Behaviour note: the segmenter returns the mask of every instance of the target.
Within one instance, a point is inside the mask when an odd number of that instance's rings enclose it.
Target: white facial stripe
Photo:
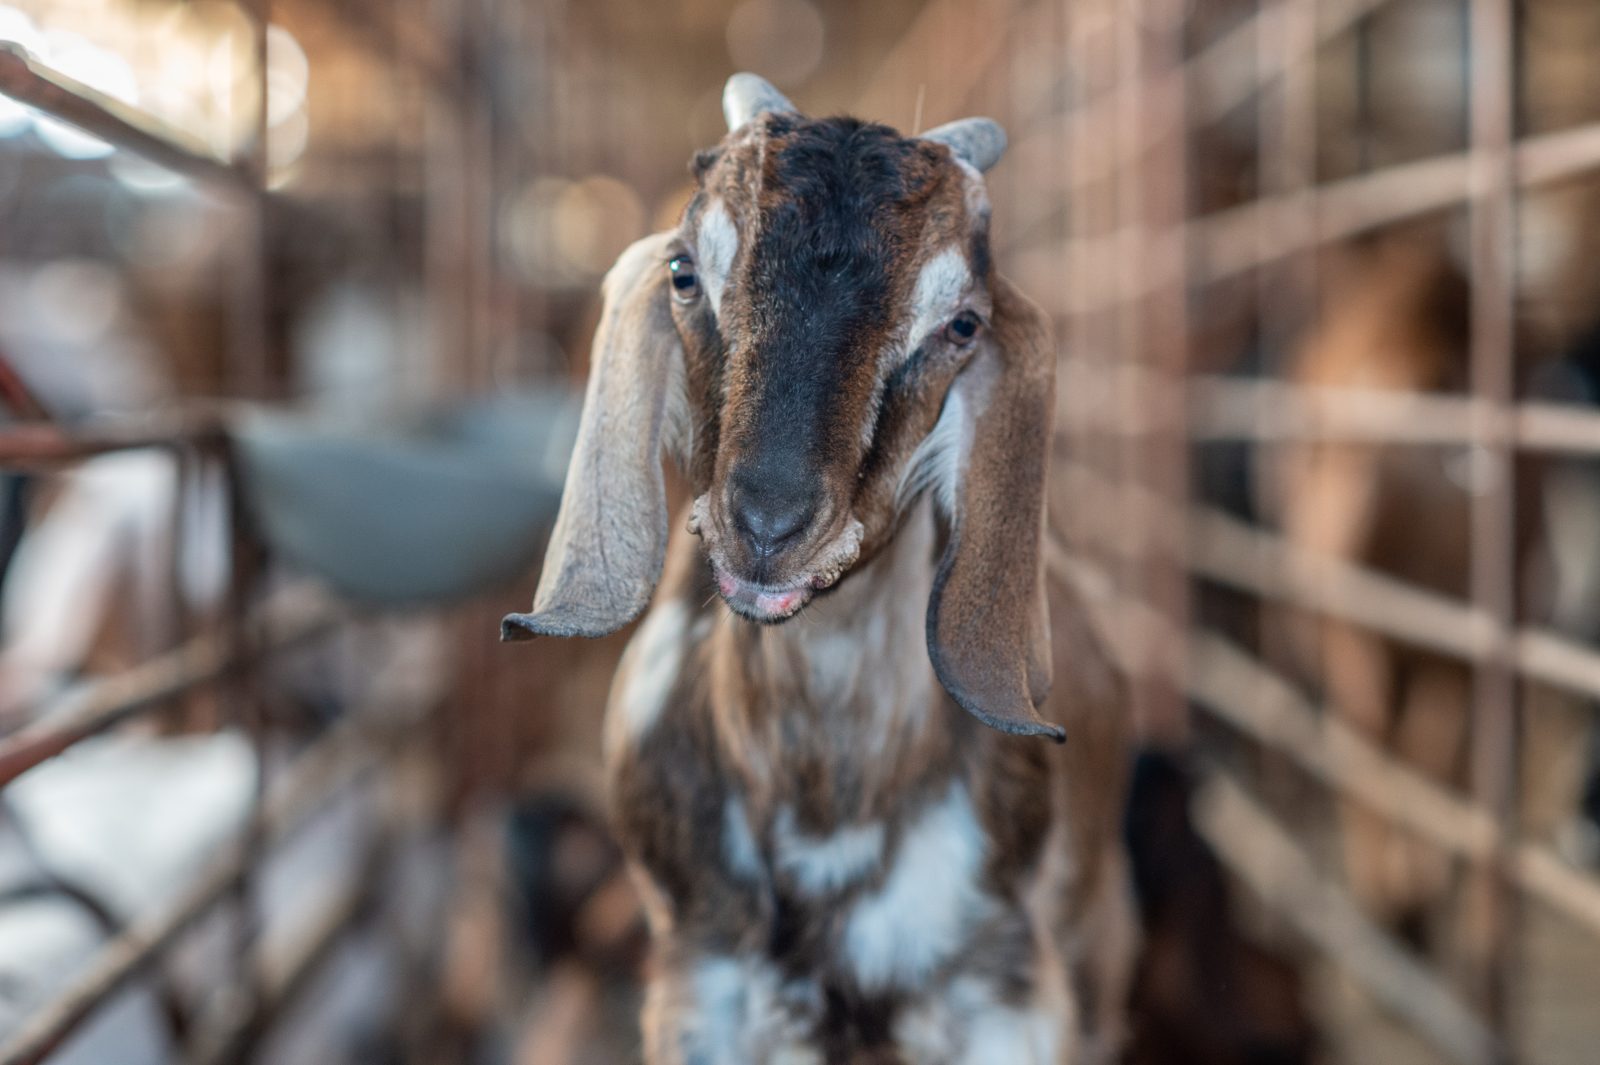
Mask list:
[[[992,904],[978,883],[987,843],[965,787],[954,783],[945,798],[926,809],[904,835],[894,853],[891,868],[881,890],[856,902],[847,919],[844,940],[845,952],[863,988],[873,990],[891,987],[916,988],[966,943],[973,925],[991,912]]]
[[[721,203],[714,203],[702,213],[697,233],[697,269],[701,286],[712,306],[714,312],[720,313],[720,300],[739,245],[739,236],[730,214]]]
[[[792,810],[786,807],[779,812],[774,827],[777,865],[807,894],[815,896],[837,891],[873,871],[881,861],[884,842],[884,829],[881,822],[842,828],[825,837],[808,835],[797,828]]]
[[[960,310],[960,305],[973,280],[966,255],[952,246],[940,252],[923,266],[913,293],[910,317],[910,327],[904,339],[908,353],[929,334]]]
[[[932,490],[943,513],[953,514],[957,484],[968,445],[970,421],[961,387],[954,387],[948,393],[938,421],[933,429],[919,444],[906,466],[896,490],[895,505],[897,513],[903,512],[924,492]]]

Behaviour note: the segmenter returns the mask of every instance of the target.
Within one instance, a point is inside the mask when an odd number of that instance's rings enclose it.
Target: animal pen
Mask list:
[[[525,604],[547,507],[503,519],[526,549],[418,591],[433,544],[394,547],[404,579],[362,569],[383,531],[347,556],[323,558],[311,469],[353,469],[349,441],[254,422],[305,398],[307,370],[290,355],[310,289],[372,291],[388,332],[368,333],[386,412],[403,405],[456,409],[541,384],[550,403],[487,450],[449,453],[476,469],[519,441],[561,455],[567,384],[581,378],[598,274],[626,241],[673,223],[687,155],[719,135],[704,103],[736,61],[792,62],[814,42],[819,54],[784,86],[809,111],[846,110],[908,131],[970,113],[992,114],[1009,130],[1010,155],[991,175],[997,263],[1055,318],[1060,356],[1050,566],[1094,598],[1134,680],[1140,737],[1193,763],[1195,825],[1235,887],[1235,919],[1296,962],[1328,1061],[1589,1062],[1600,1031],[1600,882],[1581,804],[1600,668],[1582,559],[1600,550],[1562,517],[1600,501],[1600,393],[1561,383],[1600,316],[1600,287],[1586,274],[1600,163],[1600,11],[1580,0],[902,0],[876,5],[778,0],[639,8],[623,2],[145,3],[122,5],[96,52],[139,74],[183,64],[184,33],[203,44],[195,79],[216,81],[217,41],[227,42],[228,102],[185,112],[157,93],[125,93],[0,23],[0,95],[146,165],[116,186],[100,153],[54,158],[0,142],[0,260],[25,271],[70,254],[149,281],[181,261],[141,262],[116,228],[159,208],[155,225],[224,232],[167,300],[174,395],[118,417],[65,417],[14,369],[0,329],[0,466],[40,491],[108,454],[155,454],[174,471],[165,571],[169,636],[15,706],[0,699],[0,796],[108,736],[242,736],[252,769],[238,817],[149,904],[125,913],[70,875],[47,881],[93,915],[102,936],[85,958],[8,1014],[0,979],[0,1065],[96,1060],[93,1040],[136,991],[155,1004],[161,1061],[580,1061],[577,1015],[602,1009],[585,989],[624,970],[636,913],[614,868],[568,916],[586,982],[559,968],[532,976],[516,1005],[469,974],[501,964],[475,923],[499,896],[472,888],[474,819],[529,788],[589,794],[587,768],[617,644],[505,649],[493,642],[499,615]],[[293,1049],[341,971],[368,986],[383,1047]],[[346,819],[302,906],[280,906],[276,855],[332,809]],[[212,498],[225,546],[213,598],[186,593],[180,576],[197,547],[185,518]],[[450,653],[412,680],[374,630],[398,615]],[[318,647],[316,721],[266,682],[296,655]],[[110,195],[147,203],[92,238],[66,225],[74,211]],[[530,465],[457,504],[553,490]],[[95,39],[95,4],[17,3],[42,25],[59,13]],[[311,115],[276,106],[293,71],[319,87]],[[1460,547],[1378,551],[1376,528]],[[493,1056],[482,1031],[511,1023],[523,1057]],[[399,476],[384,506],[440,483]],[[208,937],[198,981],[180,956]],[[451,444],[487,435],[475,420]]]

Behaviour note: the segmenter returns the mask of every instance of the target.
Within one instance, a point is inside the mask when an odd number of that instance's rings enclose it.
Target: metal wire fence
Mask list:
[[[1472,0],[1463,7],[1465,145],[1458,151],[1325,179],[1318,160],[1318,78],[1344,59],[1328,51],[1390,5],[1381,1],[1267,0],[1256,6],[1144,2],[1037,4],[1019,19],[1014,47],[1050,54],[1063,82],[994,105],[1039,117],[1012,134],[1030,161],[1054,160],[1012,199],[1021,217],[1006,250],[1058,284],[1039,294],[1060,318],[1062,431],[1053,499],[1081,536],[1057,557],[1099,568],[1142,668],[1141,713],[1146,736],[1178,745],[1217,728],[1461,861],[1476,904],[1472,964],[1453,972],[1357,906],[1293,813],[1271,803],[1260,763],[1220,759],[1205,808],[1209,834],[1225,860],[1276,915],[1451,1061],[1527,1060],[1514,989],[1526,976],[1520,915],[1531,901],[1600,936],[1600,880],[1521,830],[1518,796],[1524,701],[1533,682],[1591,700],[1600,695],[1600,649],[1529,618],[1520,607],[1518,494],[1535,491],[1521,476],[1530,458],[1600,456],[1600,414],[1591,408],[1520,399],[1516,383],[1516,220],[1524,194],[1584,176],[1600,165],[1600,124],[1523,136],[1517,119],[1520,7],[1505,0]],[[1220,375],[1195,359],[1197,320],[1227,286],[1254,287],[1254,334],[1262,348],[1288,349],[1325,296],[1318,267],[1327,249],[1421,218],[1463,217],[1470,314],[1464,387],[1456,393],[1327,387],[1265,373]],[[1399,451],[1462,447],[1480,474],[1469,497],[1470,559],[1462,598],[1299,543],[1281,528],[1225,510],[1199,488],[1204,451],[1221,443],[1261,453],[1316,444]],[[1203,606],[1221,590],[1244,598],[1263,618],[1300,612],[1469,665],[1470,769],[1457,787],[1426,774],[1348,722],[1261,640],[1225,630]],[[1254,156],[1253,189],[1224,209],[1205,208],[1195,183],[1225,119]],[[1225,7],[1232,24],[1206,39],[1195,23]]]

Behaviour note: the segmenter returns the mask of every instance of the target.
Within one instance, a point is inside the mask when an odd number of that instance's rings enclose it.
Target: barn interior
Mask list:
[[[1125,834],[1145,930],[1127,1060],[1143,1065],[1589,1064],[1600,1022],[1600,273],[1592,267],[1600,217],[1600,7],[1587,0],[699,0],[5,0],[0,5],[0,1064],[616,1065],[641,1060],[636,1014],[648,947],[638,899],[609,832],[599,765],[605,693],[627,638],[500,644],[499,618],[531,601],[576,429],[603,274],[629,242],[675,224],[692,188],[688,160],[723,136],[722,84],[736,70],[761,72],[810,114],[852,113],[910,133],[979,113],[1007,127],[1009,152],[990,174],[996,264],[1052,317],[1058,353],[1048,566],[1081,589],[1130,679],[1138,743]]]

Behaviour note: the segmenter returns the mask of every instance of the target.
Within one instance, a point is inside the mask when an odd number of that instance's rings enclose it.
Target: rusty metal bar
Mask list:
[[[0,468],[35,469],[70,463],[117,451],[186,446],[214,447],[225,440],[226,432],[221,419],[206,414],[170,419],[144,419],[71,430],[50,424],[23,424],[0,429]]]
[[[1294,10],[1300,0],[1280,0],[1242,21],[1194,57],[1167,70],[1147,88],[1155,93],[1180,92],[1183,85],[1193,86],[1194,112],[1181,128],[1219,121],[1235,108],[1274,83],[1314,54],[1316,48],[1344,33],[1391,0],[1333,0],[1316,6],[1309,34],[1291,27],[1300,17]],[[1151,144],[1178,133],[1178,128],[1161,125],[1130,132],[1120,125],[1131,98],[1141,91],[1132,82],[1120,82],[1052,122],[1066,126],[1069,152],[1089,158],[1085,168],[1063,172],[1064,184],[1046,186],[1040,199],[1047,205],[1059,194],[1079,193],[1086,183],[1108,179],[1132,166]],[[1287,34],[1289,47],[1269,52],[1264,63],[1254,61],[1260,40]],[[1030,136],[1050,136],[1050,129],[1028,131]]]
[[[1493,1057],[1503,1063],[1513,1061],[1511,987],[1515,977],[1518,916],[1507,867],[1518,828],[1517,785],[1521,730],[1512,634],[1516,619],[1518,553],[1514,525],[1514,480],[1511,407],[1514,400],[1514,262],[1515,218],[1513,26],[1512,0],[1472,0],[1470,11],[1470,200],[1469,204],[1471,308],[1470,359],[1471,390],[1478,402],[1470,457],[1486,474],[1471,499],[1470,594],[1475,611],[1490,621],[1488,646],[1473,661],[1470,750],[1472,788],[1476,798],[1501,826],[1501,844],[1476,864],[1470,889],[1481,894],[1483,905],[1474,909],[1483,922],[1469,927],[1466,945],[1476,997],[1494,1029]]]
[[[212,155],[201,142],[135,108],[49,68],[12,43],[0,42],[0,94],[28,105],[79,128],[119,148],[126,149],[183,176],[235,192],[256,195],[260,190],[247,172]]]
[[[1298,386],[1271,379],[1198,376],[1190,379],[1189,420],[1193,438],[1205,441],[1251,441],[1266,443],[1335,440],[1375,444],[1430,446],[1468,445],[1474,442],[1474,425],[1483,415],[1484,402],[1475,396]],[[1600,409],[1560,403],[1524,402],[1509,406],[1509,442],[1521,451],[1600,457]]]
[[[48,421],[49,414],[33,394],[27,384],[15,370],[4,353],[0,351],[0,399],[15,417],[35,421]]]
[[[1280,537],[1252,527],[1218,511],[1204,511],[1196,515],[1191,557],[1197,574],[1259,596],[1288,603],[1354,623],[1399,640],[1467,660],[1475,660],[1489,651],[1495,641],[1495,623],[1481,608],[1430,592],[1343,560],[1306,553]],[[1600,652],[1546,629],[1524,626],[1511,633],[1506,653],[1512,665],[1528,678],[1600,699]]]
[[[243,835],[214,858],[196,878],[166,906],[139,918],[104,946],[89,967],[51,1001],[35,1011],[0,1048],[0,1065],[42,1065],[96,1009],[161,956],[179,936],[230,894],[258,857]],[[374,769],[380,761],[368,738],[361,735],[353,724],[346,724],[305,752],[274,786],[263,815],[264,843],[280,843],[339,793]]]
[[[1471,191],[1471,155],[1464,152],[1399,165],[1192,219],[1176,231],[1157,236],[1173,242],[1186,235],[1192,242],[1192,280],[1197,286],[1227,280],[1289,255],[1342,240],[1469,202]],[[1520,139],[1511,149],[1519,189],[1533,188],[1600,169],[1600,123],[1578,129]],[[1169,278],[1148,276],[1139,290],[1129,292],[1104,280],[1106,265],[1118,251],[1113,242],[1104,236],[1070,241],[1064,250],[1069,260],[1083,260],[1085,276],[1103,281],[1074,289],[1046,308],[1057,314],[1084,314],[1143,298],[1148,291],[1171,282]],[[1316,221],[1310,228],[1295,222],[1309,211]]]
[[[1466,202],[1471,198],[1474,158],[1470,151],[1404,164],[1317,187],[1316,191],[1266,199],[1232,210],[1198,219],[1198,268],[1207,281],[1224,280],[1309,244],[1326,244]],[[1557,182],[1600,168],[1600,123],[1581,128],[1521,139],[1508,147],[1515,187],[1526,188]],[[1285,215],[1304,209],[1294,202],[1301,195],[1315,196],[1316,230],[1303,236],[1282,225]],[[1258,248],[1262,234],[1283,233],[1282,239]]]
[[[1187,561],[1195,575],[1265,599],[1271,599],[1359,625],[1391,638],[1468,661],[1481,656],[1493,641],[1493,622],[1473,606],[1336,557],[1309,553],[1280,536],[1211,507],[1193,506],[1187,518],[1154,492],[1134,485],[1113,482],[1098,471],[1068,462],[1055,468],[1055,475],[1070,480],[1080,497],[1111,500],[1105,512],[1125,514],[1142,527],[1172,528],[1188,523]],[[1521,626],[1511,634],[1509,655],[1515,668],[1525,677],[1600,700],[1600,651],[1539,626]],[[1090,530],[1100,546],[1125,557],[1136,552],[1125,523]]]
[[[1402,764],[1326,710],[1319,709],[1295,684],[1262,663],[1259,657],[1220,634],[1202,626],[1188,635],[1188,667],[1184,677],[1186,693],[1205,711],[1257,743],[1283,754],[1310,777],[1403,825],[1452,854],[1479,859],[1507,845],[1499,823],[1487,810]],[[1522,841],[1512,850],[1508,873],[1522,891],[1600,936],[1600,879],[1568,864],[1548,845]],[[1053,543],[1049,561],[1051,573],[1078,586],[1089,580],[1100,590],[1084,599],[1111,613],[1104,619],[1113,638],[1135,629],[1155,628],[1166,640],[1181,638],[1156,609],[1141,600],[1112,591],[1104,568]],[[1116,647],[1125,654],[1136,649],[1133,643],[1117,638]],[[1159,659],[1139,661],[1138,668],[1165,668]]]
[[[1244,735],[1290,758],[1298,767],[1329,788],[1350,797],[1453,854],[1481,862],[1504,850],[1509,855],[1508,874],[1520,890],[1600,936],[1600,879],[1568,865],[1550,846],[1511,841],[1496,818],[1480,804],[1456,795],[1420,773],[1400,763],[1342,721],[1334,711],[1318,708],[1289,681],[1262,665],[1254,655],[1216,633],[1201,629],[1190,638],[1190,694],[1210,712]]]
[[[1138,363],[1149,368],[1151,385],[1141,396],[1152,431],[1134,442],[1140,478],[1179,512],[1188,513],[1190,454],[1183,399],[1184,380],[1188,371],[1190,322],[1187,240],[1181,235],[1173,242],[1159,237],[1179,226],[1189,213],[1189,172],[1188,69],[1183,60],[1185,10],[1181,5],[1143,1],[1132,8],[1138,53],[1137,116],[1133,124],[1146,146],[1148,166],[1135,154],[1132,165],[1149,176],[1136,190],[1143,199],[1136,222],[1140,235],[1141,270],[1162,280],[1145,301],[1134,305],[1141,322],[1133,352]],[[1191,609],[1186,538],[1181,524],[1172,527],[1168,543],[1150,542],[1153,552],[1144,560],[1142,580],[1150,599],[1175,626],[1187,626]],[[1168,667],[1176,673],[1145,694],[1143,728],[1145,740],[1178,749],[1189,741],[1188,705],[1183,693],[1183,655],[1174,653]]]
[[[0,787],[79,742],[153,708],[194,687],[219,679],[238,659],[226,638],[207,632],[180,647],[111,678],[88,683],[68,692],[44,710],[37,720],[0,741]],[[308,588],[301,587],[279,597],[257,622],[262,653],[281,651],[312,638],[337,624],[342,614],[319,597],[307,597]]]
[[[1211,772],[1194,801],[1196,826],[1216,853],[1271,909],[1287,918],[1296,930],[1437,1049],[1465,1065],[1490,1065],[1495,1059],[1483,1049],[1493,1041],[1493,1034],[1430,968],[1374,924],[1362,912],[1353,900],[1323,877],[1308,854],[1279,821],[1226,772]]]
[[[185,1058],[186,1065],[226,1065],[244,1060],[250,1047],[298,997],[313,978],[323,969],[341,942],[361,928],[378,902],[377,885],[364,873],[353,884],[330,893],[291,944],[273,953],[264,953],[258,974],[259,988],[252,1005],[222,1018],[198,1041],[203,1048]],[[376,857],[368,857],[367,866],[376,865]]]

